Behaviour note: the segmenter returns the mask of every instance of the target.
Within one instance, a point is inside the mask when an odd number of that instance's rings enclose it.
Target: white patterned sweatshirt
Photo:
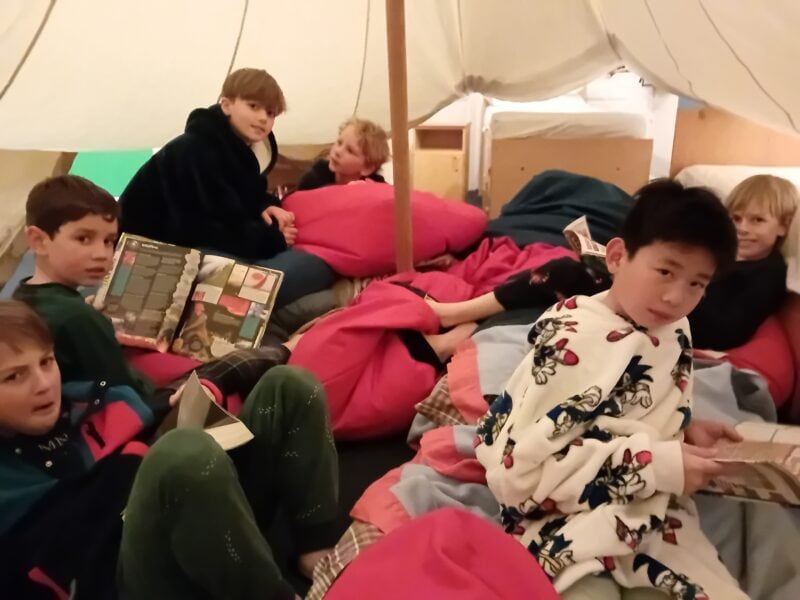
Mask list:
[[[607,572],[623,587],[655,587],[680,600],[734,600],[746,597],[717,557],[715,549],[701,532],[693,502],[681,495],[683,488],[682,432],[691,419],[692,347],[687,319],[648,331],[617,314],[604,303],[606,292],[592,297],[579,296],[560,302],[542,315],[529,334],[533,348],[511,377],[506,388],[479,423],[475,454],[486,469],[488,485],[502,506],[504,526],[532,552],[559,592],[586,575]]]

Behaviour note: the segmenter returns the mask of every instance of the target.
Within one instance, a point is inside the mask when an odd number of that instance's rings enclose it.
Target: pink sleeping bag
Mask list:
[[[437,375],[433,366],[414,360],[396,331],[410,329],[434,334],[439,328],[439,320],[422,298],[406,288],[382,280],[369,285],[348,308],[324,318],[306,333],[292,354],[288,364],[302,367],[312,372],[322,383],[327,393],[333,432],[337,439],[360,439],[378,437],[402,431],[407,428],[414,416],[414,405],[425,398],[434,384]],[[443,273],[432,272],[423,274],[404,274],[397,277],[446,301],[454,301],[469,298],[473,288],[461,280]]]
[[[340,274],[350,277],[361,277],[395,273],[395,239],[394,188],[390,185],[371,182],[353,185],[329,186],[313,190],[295,192],[284,200],[283,207],[294,213],[298,230],[296,249],[313,254],[321,258]],[[449,252],[457,252],[465,249],[480,238],[485,229],[487,217],[483,210],[460,201],[447,200],[426,192],[413,191],[411,197],[413,233],[413,253],[415,263]]]
[[[520,249],[509,237],[485,238],[478,247],[465,259],[449,268],[447,272],[475,285],[474,295],[477,296],[492,290],[497,286],[505,282],[509,276],[530,269],[535,269],[551,261],[564,257],[576,258],[575,254],[566,248],[537,242]]]
[[[518,271],[537,267],[553,259],[572,255],[567,249],[537,243],[520,251],[508,238],[483,241],[473,255],[451,268],[450,272],[404,273],[369,285],[350,306],[325,318],[310,329],[300,341],[288,362],[313,372],[326,389],[334,434],[339,439],[361,439],[378,437],[406,430],[414,416],[414,406],[429,394],[438,375],[431,365],[414,360],[398,334],[398,330],[411,329],[426,333],[436,333],[439,327],[438,319],[421,297],[391,282],[403,282],[425,291],[438,301],[451,302],[468,299],[497,284]]]
[[[751,339],[742,346],[727,351],[727,360],[737,368],[754,370],[765,378],[777,409],[781,407],[791,396],[796,377],[795,368],[792,351],[787,335],[777,317],[771,316],[761,325]]]
[[[379,598],[383,600],[397,600],[410,598],[448,600],[556,600],[560,598],[534,558],[526,548],[496,525],[462,510],[444,508],[425,515],[400,527],[364,551],[340,576],[326,595],[326,600],[347,600],[357,598]]]

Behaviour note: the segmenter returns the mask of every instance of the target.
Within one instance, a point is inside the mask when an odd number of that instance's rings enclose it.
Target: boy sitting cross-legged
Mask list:
[[[657,181],[640,190],[620,236],[607,245],[607,263],[614,280],[609,290],[596,295],[567,298],[545,312],[529,334],[533,347],[479,425],[476,455],[485,468],[488,485],[502,506],[505,527],[531,551],[564,599],[613,598],[737,599],[746,597],[720,562],[714,548],[702,534],[693,504],[689,497],[723,469],[714,459],[713,445],[722,438],[739,439],[734,430],[721,424],[692,420],[692,343],[687,315],[695,308],[713,277],[729,268],[736,258],[736,231],[722,204],[709,190],[683,187],[672,181]]]
[[[332,529],[337,493],[337,461],[328,422],[324,391],[311,375],[289,367],[278,366],[262,377],[268,359],[249,353],[236,352],[197,370],[208,391],[216,395],[250,391],[240,417],[256,437],[227,455],[210,436],[200,430],[177,430],[167,433],[148,450],[146,443],[170,406],[181,399],[177,386],[158,390],[147,400],[130,387],[93,380],[63,382],[53,354],[53,342],[45,323],[24,303],[3,300],[0,304],[0,483],[0,587],[7,598],[129,598],[212,599],[295,598],[295,593],[281,576],[262,533],[269,525],[280,502],[286,509],[302,566],[311,568],[321,549],[331,545],[337,534]]]

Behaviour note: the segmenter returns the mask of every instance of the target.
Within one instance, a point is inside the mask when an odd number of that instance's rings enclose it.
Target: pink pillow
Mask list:
[[[350,277],[360,277],[395,273],[395,239],[394,190],[392,185],[369,182],[353,185],[329,186],[313,190],[294,192],[283,203],[283,207],[294,213],[298,230],[296,249],[319,256],[340,274]],[[415,263],[449,252],[457,252],[465,249],[477,240],[485,230],[487,216],[483,210],[463,202],[443,199],[427,192],[413,191],[411,197],[413,236],[413,253]]]
[[[559,597],[534,557],[525,547],[498,526],[468,512],[451,508],[442,508],[413,520],[390,533],[365,550],[337,579],[325,597],[329,600],[340,600],[358,598],[380,598],[384,600],[397,600],[411,598],[435,598],[439,600],[555,600]]]
[[[795,368],[792,350],[785,331],[777,317],[773,316],[767,319],[759,328],[751,339],[745,344],[727,352],[727,360],[736,367],[755,371],[764,377],[768,384],[769,390],[777,407],[781,406],[792,394],[795,378]]]
[[[201,365],[200,361],[186,356],[128,347],[124,347],[123,351],[127,360],[132,367],[145,375],[158,387],[165,386],[175,380]]]

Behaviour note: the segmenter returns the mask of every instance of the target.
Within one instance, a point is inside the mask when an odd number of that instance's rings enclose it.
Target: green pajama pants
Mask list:
[[[159,440],[149,451],[137,473],[125,515],[118,570],[120,597],[126,599],[212,599],[294,598],[294,591],[282,578],[263,535],[279,504],[285,508],[299,551],[306,552],[334,544],[332,524],[336,514],[338,481],[336,452],[329,426],[324,391],[310,373],[281,365],[270,370],[248,396],[240,416],[256,438],[227,455],[205,432],[194,430],[173,430]]]

